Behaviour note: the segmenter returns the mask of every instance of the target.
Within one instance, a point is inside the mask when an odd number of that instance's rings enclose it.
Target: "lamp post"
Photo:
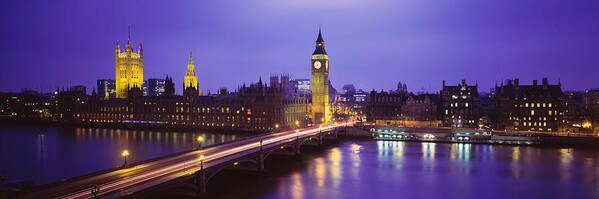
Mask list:
[[[127,165],[127,156],[129,156],[129,154],[128,150],[124,150],[121,154],[123,156],[124,160],[123,168],[124,167],[128,166]]]
[[[200,166],[201,166],[200,170],[203,171],[204,166],[203,163],[204,159],[204,155],[200,155]]]
[[[204,140],[205,139],[201,136],[200,135],[197,139],[198,143],[198,149],[201,149],[202,147],[202,143]]]
[[[299,121],[296,120],[295,123],[298,128],[299,126]]]

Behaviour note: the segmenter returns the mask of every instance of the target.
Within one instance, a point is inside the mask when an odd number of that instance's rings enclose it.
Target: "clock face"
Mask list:
[[[321,67],[321,62],[319,61],[315,61],[314,64],[314,68],[316,69],[320,69]]]

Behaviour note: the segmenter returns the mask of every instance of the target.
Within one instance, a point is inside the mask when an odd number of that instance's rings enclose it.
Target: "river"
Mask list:
[[[599,198],[599,151],[595,148],[573,148],[445,143],[385,141],[345,139],[338,143],[329,144],[321,148],[305,147],[300,156],[270,156],[266,161],[266,171],[262,173],[253,171],[225,171],[211,179],[208,185],[208,198],[408,198]],[[118,130],[87,128],[63,128],[40,126],[10,126],[0,128],[0,175],[9,180],[34,180],[36,184],[42,184],[117,166],[122,163],[121,150],[128,149],[131,155],[129,161],[140,161],[191,149],[197,136],[204,136],[206,145],[232,140],[243,136],[204,132],[171,132]],[[175,188],[154,194],[156,198],[194,197],[189,190]]]
[[[4,125],[0,129],[0,176],[9,181],[32,181],[37,185],[54,182],[62,179],[74,177],[102,170],[116,167],[122,164],[124,160],[121,154],[123,150],[128,150],[129,154],[126,161],[131,162],[142,161],[191,149],[197,146],[197,137],[201,136],[205,138],[202,145],[210,145],[236,139],[243,136],[239,135],[207,131],[189,132],[179,132],[159,131],[125,130],[90,128],[76,128],[45,126]]]

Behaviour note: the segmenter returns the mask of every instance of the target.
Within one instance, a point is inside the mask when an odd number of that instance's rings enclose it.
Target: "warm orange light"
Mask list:
[[[124,150],[121,155],[126,157],[126,156],[130,155],[129,154],[128,150]]]
[[[197,138],[198,143],[199,142],[203,142],[204,138],[200,136]]]
[[[234,164],[234,166],[238,165],[238,162],[234,162],[233,166]]]

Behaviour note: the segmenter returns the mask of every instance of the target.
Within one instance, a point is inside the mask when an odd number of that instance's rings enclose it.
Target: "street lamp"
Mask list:
[[[299,126],[299,121],[296,120],[295,123],[298,128]]]
[[[124,162],[123,167],[126,167],[127,165],[127,156],[129,156],[129,154],[128,150],[124,150],[121,154],[124,158]]]
[[[277,130],[279,128],[279,124],[276,124],[275,127]]]
[[[201,136],[198,136],[197,140],[198,142],[198,149],[201,149],[202,147],[202,143],[204,140],[205,139]]]

